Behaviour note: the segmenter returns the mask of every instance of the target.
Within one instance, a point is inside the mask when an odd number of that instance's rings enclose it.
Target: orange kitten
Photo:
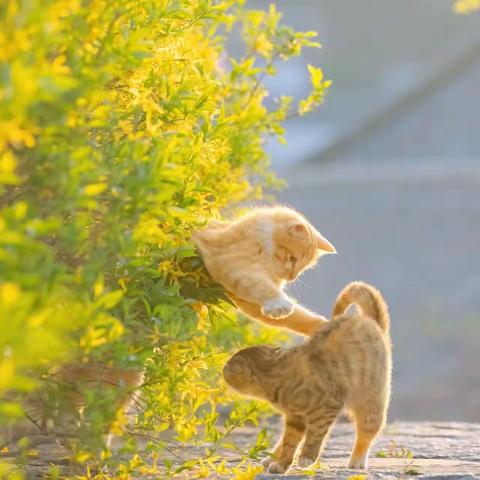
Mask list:
[[[294,303],[282,290],[286,282],[294,281],[302,271],[314,265],[321,254],[336,253],[335,248],[300,214],[290,208],[280,207],[266,207],[253,210],[246,215],[233,222],[211,221],[204,230],[194,232],[192,237],[199,249],[207,269],[215,281],[223,285],[226,290],[234,299],[238,299],[240,308],[243,301],[260,306],[261,314],[269,318],[278,319],[291,315],[294,310]]]
[[[331,427],[341,409],[346,408],[354,420],[356,428],[356,440],[348,468],[362,469],[366,467],[371,443],[384,425],[390,396],[391,364],[391,347],[388,308],[379,291],[367,284],[360,282],[352,282],[342,291],[337,300],[333,313],[333,319],[325,324],[310,340],[295,348],[276,348],[268,346],[260,346],[243,349],[230,358],[224,368],[224,377],[227,383],[240,393],[270,401],[278,409],[283,412],[285,419],[284,433],[272,456],[263,462],[272,474],[285,472],[290,466],[300,443],[304,439],[298,459],[298,466],[307,467],[315,462]]]

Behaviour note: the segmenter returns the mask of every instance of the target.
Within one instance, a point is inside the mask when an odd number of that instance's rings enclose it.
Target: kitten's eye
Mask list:
[[[293,263],[296,263],[297,262],[297,258],[295,256],[291,255],[290,257],[290,261]]]

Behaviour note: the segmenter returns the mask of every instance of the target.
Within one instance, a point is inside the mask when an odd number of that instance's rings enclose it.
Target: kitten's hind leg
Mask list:
[[[262,463],[268,470],[271,473],[283,473],[290,467],[299,444],[304,435],[305,429],[305,422],[303,418],[299,416],[287,416],[285,419],[285,425],[283,434],[273,453],[272,457],[265,459]]]
[[[307,424],[306,428],[305,441],[300,455],[298,461],[298,466],[305,469],[315,463],[322,447],[326,437],[342,406],[340,405],[321,406],[306,418]]]
[[[364,412],[355,412],[356,438],[354,447],[350,459],[348,468],[355,469],[368,469],[368,458],[371,444],[382,428],[384,424],[385,414],[384,409],[380,408],[376,411]]]

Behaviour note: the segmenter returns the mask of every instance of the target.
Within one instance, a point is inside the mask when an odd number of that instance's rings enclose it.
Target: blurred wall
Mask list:
[[[284,22],[302,30],[318,30],[323,50],[309,50],[303,58],[281,66],[279,78],[269,84],[275,94],[288,93],[300,98],[308,93],[308,77],[304,72],[307,63],[321,66],[334,83],[325,104],[314,114],[290,123],[287,128],[288,147],[269,145],[275,168],[291,185],[279,199],[299,209],[336,245],[339,255],[326,257],[290,288],[292,295],[314,310],[328,314],[339,290],[350,280],[362,279],[380,287],[391,307],[394,350],[394,383],[390,418],[437,420],[446,419],[480,421],[480,192],[480,15],[458,16],[451,13],[451,0],[348,0],[276,1],[279,10],[285,12]],[[268,2],[256,1],[250,6],[268,7]]]
[[[281,172],[296,162],[318,158],[324,150],[339,142],[425,85],[432,85],[432,91],[450,69],[462,68],[462,62],[472,63],[471,55],[480,63],[480,15],[454,15],[451,10],[452,0],[351,0],[278,0],[275,5],[284,13],[283,21],[297,29],[318,31],[322,49],[306,49],[302,56],[283,64],[279,62],[279,75],[267,82],[273,96],[288,93],[300,99],[308,94],[309,80],[306,70],[307,63],[323,67],[326,76],[334,81],[324,105],[316,113],[290,122],[287,131],[288,147],[271,143],[270,148],[275,157],[274,167]],[[249,1],[250,7],[267,8],[270,1]],[[462,125],[453,121],[451,135],[460,132]],[[463,98],[464,105],[474,99],[466,93]],[[480,151],[480,141],[477,136],[475,145],[476,151]]]

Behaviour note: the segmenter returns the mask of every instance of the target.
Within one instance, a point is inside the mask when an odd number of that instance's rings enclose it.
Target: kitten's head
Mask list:
[[[271,257],[275,273],[278,278],[289,281],[293,281],[305,270],[313,266],[321,255],[332,253],[336,253],[335,247],[324,237],[301,215],[292,209],[286,208],[275,208],[271,210],[272,234],[273,241],[271,247]]]
[[[202,231],[194,231],[192,237],[199,248],[209,269],[215,262],[224,267],[231,263],[226,264],[223,255],[228,254],[230,263],[236,256],[248,259],[253,263],[261,262],[268,265],[270,271],[275,278],[280,280],[293,281],[306,269],[313,266],[321,255],[329,253],[336,253],[334,246],[325,238],[300,214],[292,209],[284,207],[265,207],[253,209],[246,215],[233,222],[221,222],[213,220]]]
[[[264,399],[268,399],[269,395],[268,380],[276,377],[275,367],[282,352],[281,348],[269,346],[257,346],[243,349],[232,356],[225,365],[223,371],[223,375],[225,380],[228,385],[238,392],[246,395]]]

